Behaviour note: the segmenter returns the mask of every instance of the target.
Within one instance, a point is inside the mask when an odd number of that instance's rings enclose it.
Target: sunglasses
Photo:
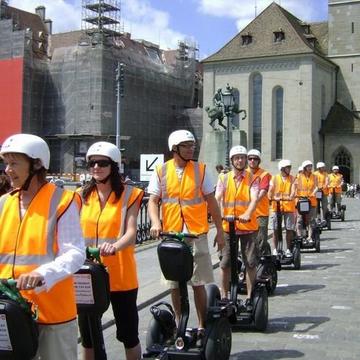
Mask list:
[[[259,161],[259,159],[257,158],[248,158],[248,161]]]
[[[103,168],[108,166],[111,165],[111,161],[107,160],[90,160],[89,162],[88,160],[87,166],[90,168],[94,167],[97,163],[98,167],[99,167]]]

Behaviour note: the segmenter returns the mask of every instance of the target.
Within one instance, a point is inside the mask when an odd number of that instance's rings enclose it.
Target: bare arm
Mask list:
[[[160,197],[156,195],[151,194],[149,199],[148,208],[148,212],[151,222],[152,226],[151,224],[150,235],[154,238],[158,238],[161,231],[162,231],[162,227],[161,222],[159,216],[159,205]]]
[[[221,212],[219,208],[218,203],[213,193],[204,196],[205,200],[206,200],[208,205],[208,209],[211,215],[215,225],[217,232],[217,233],[214,240],[214,247],[217,243],[217,245],[218,250],[221,250],[224,246],[225,242],[223,233]]]

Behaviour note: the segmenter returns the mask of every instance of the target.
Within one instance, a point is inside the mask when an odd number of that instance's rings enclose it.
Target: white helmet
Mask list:
[[[302,164],[302,168],[304,169],[306,167],[310,165],[313,166],[313,163],[309,160],[305,160]]]
[[[324,162],[318,162],[316,165],[316,167],[317,169],[322,168],[326,166]]]
[[[119,149],[113,144],[109,142],[100,141],[102,142],[97,142],[91,145],[88,150],[86,156],[86,161],[89,161],[90,156],[96,155],[100,155],[105,156],[109,158],[120,166],[121,164],[121,153]]]
[[[234,155],[247,155],[247,150],[244,146],[238,145],[233,147],[232,147],[229,153],[229,157],[230,161],[231,159]]]
[[[281,169],[286,167],[291,166],[291,161],[286,159],[283,159],[279,161],[278,166],[278,168],[281,172]]]
[[[261,161],[261,152],[259,150],[255,149],[250,149],[252,150],[249,150],[247,155],[249,156],[253,155],[251,156],[255,156],[258,157]]]
[[[339,170],[339,167],[336,165],[335,164],[332,168],[332,170]]]
[[[303,171],[303,167],[301,166],[298,167],[298,172]]]
[[[35,135],[29,134],[16,134],[7,138],[2,145],[0,154],[1,156],[8,153],[17,153],[24,154],[33,159],[40,159],[42,165],[45,169],[49,169],[50,155],[49,147],[45,141],[41,138]]]
[[[186,130],[178,130],[173,132],[169,135],[168,142],[169,150],[172,151],[173,147],[174,146],[178,145],[183,142],[191,141],[195,143],[195,141],[196,141],[194,136],[190,131]]]

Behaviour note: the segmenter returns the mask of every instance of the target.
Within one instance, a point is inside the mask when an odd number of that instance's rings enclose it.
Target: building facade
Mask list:
[[[360,1],[328,1],[329,17],[328,22],[307,23],[299,19],[274,2],[261,13],[254,20],[217,52],[204,60],[204,106],[212,105],[215,92],[229,84],[236,90],[240,108],[246,110],[247,116],[245,120],[240,120],[231,131],[230,136],[233,146],[240,143],[250,148],[258,148],[262,153],[262,166],[274,173],[277,172],[277,162],[283,158],[291,159],[296,169],[304,160],[325,161],[329,170],[335,163],[340,166],[347,182],[360,182],[360,154],[356,149],[360,148],[359,116],[360,100]],[[216,163],[225,163],[226,150],[224,144],[226,137],[226,131],[216,130],[209,126],[209,120],[204,110],[203,116],[204,132],[200,157],[214,169]]]

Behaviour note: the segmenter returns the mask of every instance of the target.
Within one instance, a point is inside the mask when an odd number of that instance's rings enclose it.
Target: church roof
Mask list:
[[[323,134],[360,134],[360,115],[348,109],[340,103],[336,102],[332,107],[320,131]]]
[[[221,61],[284,55],[309,54],[314,53],[324,57],[327,55],[328,27],[327,22],[309,23],[305,23],[277,4],[274,1],[239,33],[217,52],[202,61],[206,63]],[[280,41],[275,41],[276,33],[283,33],[284,39]],[[250,42],[243,45],[245,36],[251,37]]]

